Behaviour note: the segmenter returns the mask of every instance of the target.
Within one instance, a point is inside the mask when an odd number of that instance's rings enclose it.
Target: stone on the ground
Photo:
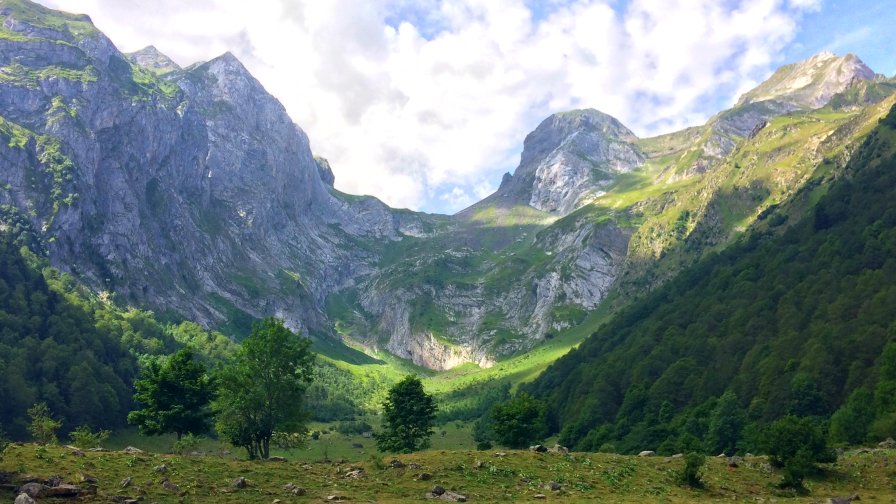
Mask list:
[[[36,504],[36,501],[26,493],[21,493],[15,498],[14,504]]]
[[[131,477],[126,477],[126,478],[122,480],[120,484],[121,488],[126,488],[131,485],[132,479]]]
[[[431,493],[436,496],[440,496],[446,492],[445,488],[439,485],[436,485],[432,488]]]
[[[540,444],[538,444],[529,447],[529,451],[540,453],[543,453],[548,451],[548,449],[544,446]]]
[[[649,450],[643,450],[645,451],[641,451],[638,455],[640,457],[651,457],[656,455],[657,454],[653,451]]]
[[[231,486],[238,489],[243,489],[247,487],[248,486],[248,482],[245,477],[237,477],[231,482]]]
[[[129,446],[122,450],[125,453],[134,454],[138,454],[145,453],[141,450],[137,448],[132,446]]]
[[[40,483],[35,482],[31,482],[23,485],[19,488],[19,494],[25,494],[32,498],[40,498],[46,496],[46,492],[50,488]]]
[[[546,499],[546,495],[544,494],[536,494],[532,497],[537,500],[542,500]]]

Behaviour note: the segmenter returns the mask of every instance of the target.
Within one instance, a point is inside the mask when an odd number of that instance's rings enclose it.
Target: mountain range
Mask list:
[[[563,111],[545,119],[524,141],[519,166],[504,177],[497,192],[453,216],[435,215],[390,208],[375,198],[336,191],[329,163],[313,155],[306,133],[231,53],[183,68],[152,47],[125,55],[85,17],[51,10],[26,0],[0,0],[0,227],[34,237],[34,250],[79,282],[126,305],[146,307],[167,320],[189,319],[237,338],[247,335],[253,319],[272,315],[319,340],[373,352],[385,351],[424,367],[442,370],[472,362],[484,368],[534,347],[582,323],[597,309],[617,310],[655,290],[688,266],[735,243],[749,230],[771,228],[770,218],[795,220],[809,211],[896,100],[896,82],[872,71],[857,56],[823,53],[783,68],[704,125],[652,138],[639,138],[615,118],[595,110]]]

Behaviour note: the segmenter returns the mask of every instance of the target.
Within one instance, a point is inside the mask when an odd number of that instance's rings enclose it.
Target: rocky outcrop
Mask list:
[[[462,218],[472,215],[479,209],[491,206],[506,207],[517,205],[527,205],[539,210],[564,215],[579,207],[587,198],[610,184],[616,174],[628,172],[643,164],[645,157],[635,145],[636,136],[616,119],[593,109],[555,114],[546,119],[526,137],[520,163],[512,176],[505,175],[497,192],[458,214]]]
[[[128,60],[154,73],[161,75],[182,69],[181,67],[167,56],[151,45],[138,51],[126,54]]]

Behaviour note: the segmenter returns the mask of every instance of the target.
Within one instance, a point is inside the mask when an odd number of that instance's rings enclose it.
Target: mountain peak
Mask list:
[[[823,51],[803,61],[783,66],[764,82],[742,96],[738,102],[739,105],[771,100],[789,103],[801,108],[819,108],[827,104],[832,96],[843,91],[859,82],[876,79],[876,74],[863,61],[853,54],[839,56],[829,51]]]
[[[134,52],[126,54],[127,58],[133,63],[138,65],[160,75],[181,69],[181,67],[167,56],[161,52],[154,46],[151,45]]]

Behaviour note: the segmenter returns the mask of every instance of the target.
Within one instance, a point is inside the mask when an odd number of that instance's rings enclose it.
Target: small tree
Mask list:
[[[314,356],[310,349],[311,343],[307,338],[301,338],[284,326],[282,321],[272,318],[267,318],[255,324],[251,334],[243,343],[231,362],[221,370],[219,377],[219,396],[214,405],[217,431],[233,445],[245,447],[250,459],[269,458],[271,440],[275,432],[287,434],[304,433],[307,414],[304,405],[305,390],[312,380]]]
[[[526,393],[520,393],[515,397],[501,404],[494,406],[491,412],[492,422],[492,428],[496,441],[503,446],[516,449],[525,448],[533,442],[539,441],[547,435],[546,408],[545,404]]]
[[[705,456],[699,453],[693,452],[688,454],[684,458],[685,466],[679,474],[679,482],[692,488],[703,488],[702,469],[705,463]]]
[[[764,433],[762,443],[764,450],[769,455],[772,465],[784,468],[784,479],[780,485],[797,489],[803,489],[802,483],[805,476],[814,468],[816,463],[836,462],[836,453],[828,447],[825,433],[818,427],[813,419],[806,417],[787,416],[771,424]]]
[[[31,421],[29,428],[30,433],[35,441],[40,444],[56,444],[58,441],[56,433],[61,425],[60,421],[53,419],[52,415],[46,403],[42,402],[34,405],[28,409],[27,413]]]
[[[712,453],[723,453],[732,455],[736,452],[746,420],[745,414],[739,407],[736,395],[732,392],[728,391],[720,397],[710,417],[707,440],[707,449]]]
[[[408,375],[392,387],[389,391],[383,406],[383,432],[375,434],[378,450],[385,452],[408,453],[420,450],[429,446],[429,439],[433,432],[434,421],[437,409],[433,397],[425,392],[421,382],[416,376]]]
[[[141,405],[141,409],[129,413],[128,420],[131,424],[138,425],[142,433],[148,435],[160,435],[166,433],[175,433],[179,441],[184,434],[203,434],[211,428],[211,416],[210,403],[215,393],[215,386],[204,365],[195,358],[193,350],[186,346],[166,360],[151,359],[146,363],[142,371],[142,378],[135,381],[135,400]]]
[[[99,448],[108,438],[111,434],[109,430],[100,430],[94,433],[88,425],[81,425],[69,434],[70,439],[75,446],[85,448]]]

